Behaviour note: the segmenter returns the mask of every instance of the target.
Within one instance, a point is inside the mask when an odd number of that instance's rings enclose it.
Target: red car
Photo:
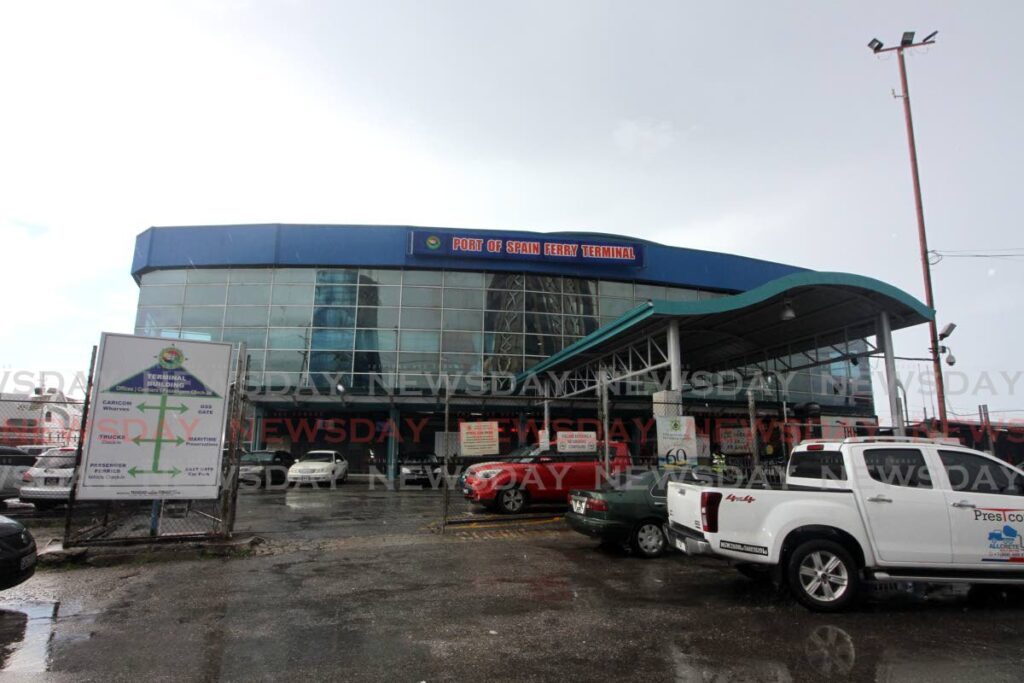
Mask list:
[[[547,451],[509,461],[476,465],[466,477],[463,490],[465,497],[471,502],[511,514],[522,512],[529,504],[536,502],[566,503],[569,491],[573,489],[588,490],[598,487],[606,478],[603,466],[603,444],[599,444],[597,452],[561,453]],[[628,470],[632,463],[625,443],[609,443],[610,451],[610,468],[612,473]]]

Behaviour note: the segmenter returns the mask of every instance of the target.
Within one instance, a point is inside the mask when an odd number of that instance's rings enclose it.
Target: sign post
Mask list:
[[[106,333],[101,338],[91,409],[93,428],[88,432],[78,470],[76,497],[81,500],[121,500],[216,499],[219,495],[231,349],[231,344],[161,339]]]

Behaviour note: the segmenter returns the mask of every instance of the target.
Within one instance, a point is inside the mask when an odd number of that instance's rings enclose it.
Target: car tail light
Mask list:
[[[33,477],[29,471],[25,471],[22,476],[22,481],[26,482],[30,482],[33,481]]]
[[[604,500],[592,498],[588,498],[586,507],[588,511],[605,512],[608,510],[608,503]]]
[[[718,492],[701,492],[701,515],[702,527],[704,532],[717,533],[718,529],[719,508],[722,498],[722,494]]]

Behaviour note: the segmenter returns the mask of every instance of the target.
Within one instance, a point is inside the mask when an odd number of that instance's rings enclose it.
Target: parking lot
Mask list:
[[[443,537],[431,530],[441,503],[437,491],[368,489],[366,483],[352,481],[336,489],[244,493],[239,504],[239,529],[267,539],[248,557],[41,570],[32,580],[3,594],[0,630],[6,670],[64,672],[77,678],[126,679],[142,675],[191,678],[276,679],[283,676],[380,680],[612,680],[625,677],[655,680],[815,680],[824,676],[846,680],[1018,680],[1024,652],[1019,640],[1020,609],[1004,603],[976,605],[961,592],[945,590],[925,596],[906,593],[870,600],[856,612],[835,616],[816,615],[710,559],[693,560],[674,554],[648,562],[596,544],[546,515],[519,522],[480,521],[451,527]],[[26,517],[37,535],[55,520]]]

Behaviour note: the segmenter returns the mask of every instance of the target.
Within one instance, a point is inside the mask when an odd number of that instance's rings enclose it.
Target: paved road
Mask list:
[[[335,491],[246,494],[239,522],[269,539],[252,557],[40,572],[24,585],[4,593],[0,616],[0,661],[7,670],[60,672],[73,679],[126,680],[139,678],[257,680],[289,678],[416,681],[461,680],[846,680],[1019,680],[1024,661],[1020,609],[1001,603],[978,607],[949,591],[924,598],[906,595],[871,602],[858,612],[839,616],[814,615],[709,560],[695,561],[676,556],[650,562],[596,547],[592,541],[542,519],[511,526],[484,522],[440,536],[425,530],[438,506],[437,493],[412,491],[395,494],[352,486]]]

